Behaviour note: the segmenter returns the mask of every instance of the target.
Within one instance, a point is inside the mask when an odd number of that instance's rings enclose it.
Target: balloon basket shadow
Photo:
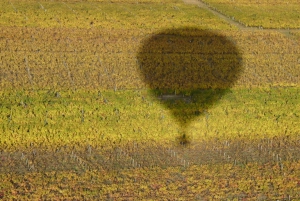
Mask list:
[[[212,107],[218,104],[223,95],[227,93],[231,89],[196,89],[198,90],[181,91],[175,94],[173,89],[169,91],[163,90],[150,90],[150,94],[158,101],[169,111],[174,120],[178,124],[179,128],[178,134],[176,134],[176,144],[185,146],[191,143],[192,139],[191,135],[188,130],[188,129],[193,121],[200,118],[205,118],[208,113],[207,110]]]
[[[190,135],[185,131],[181,131],[183,132],[179,132],[176,138],[176,145],[178,145],[184,147],[188,146],[192,141],[192,139]]]

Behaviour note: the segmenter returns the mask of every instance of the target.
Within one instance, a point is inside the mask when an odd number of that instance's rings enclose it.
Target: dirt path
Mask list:
[[[183,2],[187,4],[191,4],[199,6],[200,8],[204,8],[204,9],[208,10],[218,17],[224,20],[230,24],[235,26],[240,29],[244,29],[248,27],[245,26],[229,18],[223,14],[219,12],[216,11],[201,1],[199,0],[183,0]],[[247,28],[249,29],[251,29],[252,28]]]
[[[295,37],[294,35],[290,33],[290,29],[261,29],[257,27],[248,27],[243,24],[231,19],[222,13],[215,10],[211,7],[200,0],[183,0],[183,2],[187,4],[191,4],[196,5],[207,10],[208,10],[218,17],[224,20],[230,24],[238,28],[239,30],[252,31],[258,30],[263,31],[277,31],[281,33],[286,36],[291,37]],[[299,30],[300,32],[300,29],[291,29],[294,30]]]

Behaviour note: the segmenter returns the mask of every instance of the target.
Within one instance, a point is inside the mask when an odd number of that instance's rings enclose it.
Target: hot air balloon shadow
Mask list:
[[[139,49],[137,56],[140,74],[142,78],[149,88],[151,94],[170,111],[175,120],[179,123],[182,131],[178,138],[180,144],[188,144],[190,140],[190,136],[186,133],[186,129],[195,118],[205,114],[207,109],[217,104],[223,95],[228,92],[238,78],[242,71],[242,57],[234,41],[221,34],[216,32],[189,27],[174,29],[167,29],[151,35],[143,40]]]

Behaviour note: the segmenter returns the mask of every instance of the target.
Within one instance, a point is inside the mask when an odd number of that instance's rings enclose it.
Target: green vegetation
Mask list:
[[[99,146],[106,142],[107,138],[116,142],[126,143],[131,140],[142,141],[155,141],[159,143],[174,142],[180,129],[170,111],[162,106],[152,95],[145,90],[126,90],[124,91],[74,91],[29,91],[6,92],[1,94],[1,137],[0,141],[2,149],[7,151],[22,147],[27,149],[32,142],[39,147],[60,147],[69,144],[77,144]],[[196,115],[188,128],[188,133],[192,135],[193,140],[199,140],[212,139],[216,137],[225,140],[241,138],[257,139],[284,135],[297,136],[300,130],[296,123],[299,117],[299,87],[283,88],[274,87],[269,89],[234,89],[223,96],[219,102],[207,110]],[[193,110],[200,108],[199,103],[190,102],[187,107]],[[184,103],[174,102],[174,107],[184,107]],[[190,118],[184,113],[178,113],[183,116],[177,118]]]

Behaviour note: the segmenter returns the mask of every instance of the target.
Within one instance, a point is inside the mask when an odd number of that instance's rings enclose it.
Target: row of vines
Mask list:
[[[164,50],[166,52],[139,52],[144,40],[150,36],[155,36],[142,33],[133,34],[129,31],[116,30],[111,34],[101,30],[51,29],[19,28],[3,28],[0,33],[1,37],[0,49],[1,67],[1,87],[6,88],[60,88],[121,89],[144,88],[145,86],[139,75],[142,61],[137,60],[137,54],[147,54],[153,58],[153,64],[161,62],[165,69],[190,63],[210,62],[206,58],[210,57],[212,63],[220,62],[224,54],[230,54],[223,45],[212,36],[207,36],[205,31],[197,36],[183,36],[181,41],[175,41],[178,43],[169,45],[171,37],[167,35],[161,40],[165,42],[164,47],[169,48]],[[235,85],[242,86],[295,85],[299,84],[300,50],[296,41],[287,38],[277,32],[253,32],[219,31],[215,33],[223,36],[237,47],[242,63],[243,72]],[[184,50],[185,43],[192,43],[191,48]],[[226,52],[215,52],[217,48]],[[212,46],[216,49],[205,49]],[[175,52],[180,49],[181,53]]]
[[[235,29],[224,21],[219,19],[207,10],[194,6],[186,5],[179,2],[166,2],[158,4],[156,3],[142,3],[129,1],[116,3],[110,2],[94,2],[74,1],[70,2],[62,1],[2,1],[0,5],[2,9],[0,23],[3,26],[34,27],[49,27],[64,28],[68,27],[73,28],[91,29],[95,28],[100,29],[132,29],[155,30],[164,28],[181,27],[182,25],[189,26],[201,26],[207,29]]]

